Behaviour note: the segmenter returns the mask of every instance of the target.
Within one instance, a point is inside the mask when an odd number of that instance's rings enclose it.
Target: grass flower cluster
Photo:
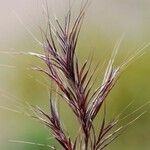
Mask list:
[[[76,54],[76,50],[78,42],[80,32],[89,2],[87,0],[83,5],[75,19],[72,19],[72,15],[71,8],[69,9],[67,14],[64,19],[63,23],[56,18],[54,26],[49,17],[48,7],[45,11],[47,15],[48,30],[46,32],[42,31],[42,33],[45,41],[41,44],[44,50],[42,54],[30,52],[28,54],[35,56],[41,59],[46,65],[46,69],[37,67],[35,69],[47,75],[51,81],[55,84],[58,89],[57,93],[68,105],[76,117],[80,126],[80,129],[76,131],[76,135],[75,139],[70,138],[70,135],[64,130],[59,113],[55,99],[55,97],[51,93],[50,102],[50,114],[43,110],[37,106],[32,106],[33,116],[46,126],[52,131],[53,136],[58,142],[64,150],[101,150],[105,149],[108,145],[121,135],[126,128],[127,127],[141,116],[141,114],[126,124],[118,127],[120,121],[128,117],[130,118],[130,114],[121,119],[122,112],[110,121],[106,121],[106,99],[109,94],[115,85],[123,70],[133,61],[135,57],[139,57],[142,53],[143,49],[149,45],[146,45],[138,50],[134,55],[127,59],[124,63],[117,67],[113,64],[118,50],[122,40],[122,38],[117,42],[112,53],[112,55],[109,61],[104,75],[103,80],[99,87],[95,91],[93,86],[95,81],[94,78],[96,70],[91,71],[91,64],[90,66],[92,60],[88,60],[84,63],[82,65],[80,64]],[[94,124],[94,121],[100,110],[103,111],[103,116],[101,124],[97,130]],[[58,149],[52,146],[51,145],[50,149]]]

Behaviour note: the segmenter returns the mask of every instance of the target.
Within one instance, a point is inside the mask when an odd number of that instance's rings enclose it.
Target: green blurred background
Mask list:
[[[40,0],[5,0],[7,1],[0,0],[0,16],[1,20],[0,25],[0,109],[0,150],[45,150],[49,148],[45,147],[42,147],[34,145],[15,143],[9,141],[11,140],[28,141],[45,144],[58,144],[51,138],[50,132],[38,122],[22,114],[13,112],[4,108],[17,109],[16,106],[23,104],[25,108],[25,101],[35,105],[38,105],[47,110],[49,95],[47,87],[50,85],[50,81],[44,76],[38,72],[28,69],[34,66],[41,66],[42,64],[35,58],[29,56],[17,55],[12,54],[12,52],[25,52],[29,51],[36,52],[42,52],[42,50],[38,44],[33,40],[31,36],[20,23],[13,12],[16,12],[27,27],[41,40],[40,32],[38,26],[44,26],[44,17]],[[88,56],[91,51],[94,53],[93,67],[100,61],[100,67],[103,62],[109,60],[109,57],[117,39],[121,37],[122,33],[126,33],[116,60],[116,65],[121,63],[136,51],[136,49],[144,43],[150,42],[150,0],[145,0],[94,0],[89,9],[81,32],[77,53],[82,63]],[[124,71],[121,78],[107,99],[108,101],[108,119],[110,119],[118,113],[134,99],[133,105],[124,113],[127,114],[150,100],[150,47],[145,50],[145,54],[129,66],[126,71]],[[146,110],[147,112],[141,119],[136,122],[117,140],[106,149],[111,150],[150,150],[150,106],[148,105],[138,112],[140,113]],[[76,119],[68,108],[64,103],[60,102],[61,106],[60,110],[62,119],[68,132],[74,137],[78,124],[73,122],[77,120]],[[63,16],[68,6],[68,0],[57,0],[55,1],[49,0],[50,13],[55,12],[57,16]],[[100,76],[95,85],[96,86],[100,85],[101,78],[104,70],[97,72]],[[95,124],[97,127],[100,121],[101,120],[98,116]],[[80,1],[76,1],[74,6],[79,8]]]

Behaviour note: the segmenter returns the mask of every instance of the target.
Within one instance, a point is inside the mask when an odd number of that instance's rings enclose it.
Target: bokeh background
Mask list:
[[[20,113],[17,113],[13,110],[19,110],[18,106],[25,107],[25,103],[28,102],[32,104],[41,106],[43,108],[47,109],[49,94],[47,88],[50,82],[46,77],[37,72],[30,70],[32,66],[42,65],[38,60],[29,56],[17,55],[13,54],[13,52],[26,52],[30,51],[35,52],[41,52],[43,51],[27,31],[26,28],[30,29],[40,41],[41,39],[39,26],[43,27],[45,25],[44,16],[40,0],[0,0],[0,150],[45,150],[49,148],[35,145],[24,144],[11,142],[10,140],[28,141],[36,143],[49,144],[47,143],[57,144],[51,137],[49,131],[36,121]],[[93,67],[100,60],[100,67],[103,62],[108,60],[117,39],[125,32],[125,36],[120,48],[116,61],[116,65],[121,63],[138,49],[139,46],[150,42],[150,0],[93,0],[88,10],[83,28],[81,32],[77,53],[82,63],[87,57],[91,50],[94,54]],[[131,112],[140,106],[146,103],[150,100],[150,47],[145,50],[145,54],[128,67],[126,71],[124,71],[121,78],[107,99],[108,101],[108,119],[113,117],[132,101],[134,101],[133,105],[124,113],[127,114]],[[146,110],[147,112],[144,116],[130,127],[120,138],[107,148],[109,150],[150,150],[150,106],[146,105],[143,109],[139,111],[136,115]],[[60,110],[62,119],[68,132],[73,136],[78,125],[77,123],[74,123],[75,119],[70,111],[64,103],[61,102]],[[54,14],[60,18],[64,15],[68,7],[68,0],[48,0],[51,18]],[[74,2],[73,6],[74,10],[74,16],[77,9],[80,5],[80,0]],[[95,86],[100,84],[102,71],[98,71],[100,77]],[[99,116],[94,124],[98,126],[100,121]],[[24,21],[22,24],[20,20]]]

